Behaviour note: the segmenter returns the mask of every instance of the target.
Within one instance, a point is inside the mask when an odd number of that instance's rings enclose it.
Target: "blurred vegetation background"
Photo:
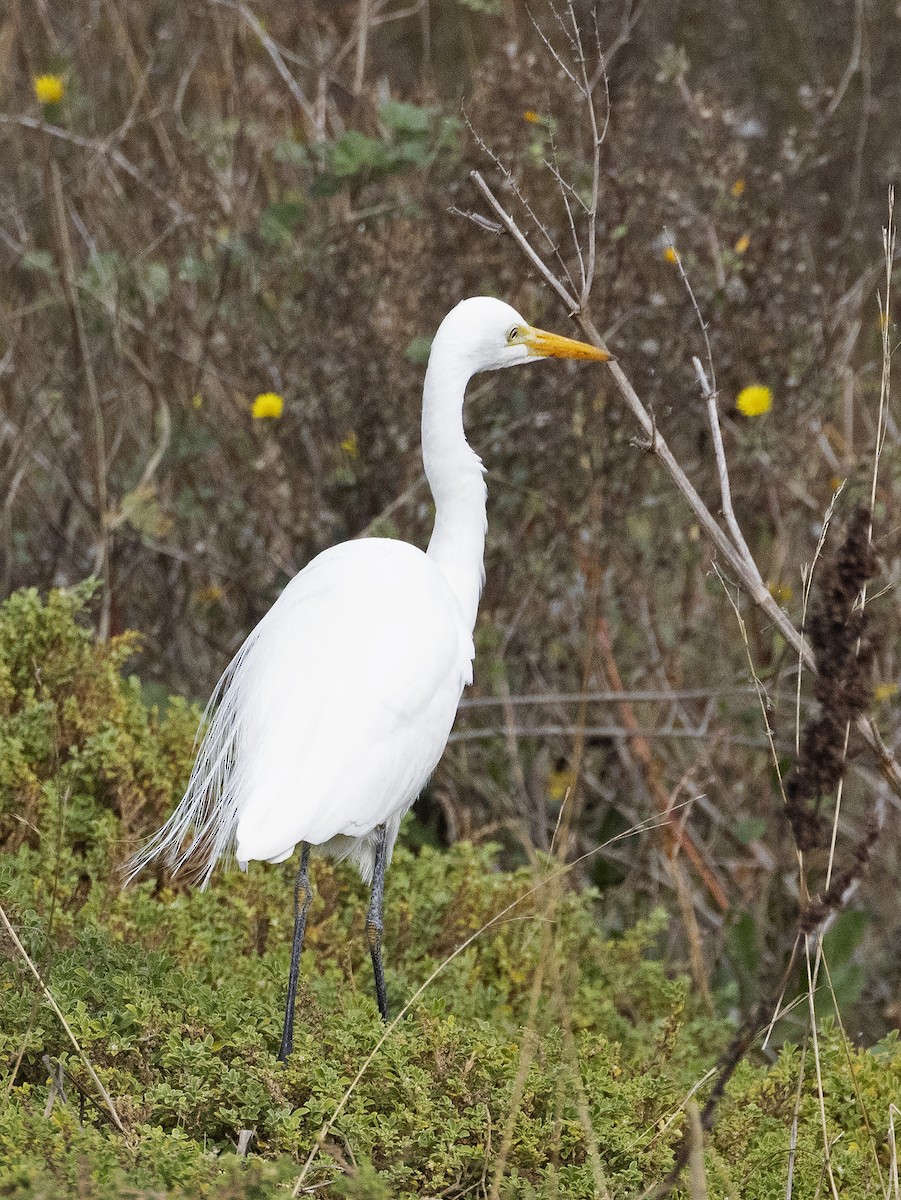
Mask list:
[[[302,5],[10,0],[0,17],[0,581],[4,593],[101,579],[89,611],[101,638],[138,631],[143,698],[168,713],[172,694],[204,700],[235,650],[293,573],[325,546],[369,532],[427,543],[432,512],[418,449],[421,384],[431,336],[444,313],[466,294],[498,294],[538,324],[568,332],[567,314],[505,236],[466,214],[487,215],[468,174],[481,169],[512,208],[520,188],[565,256],[569,221],[549,162],[582,194],[590,184],[591,137],[547,37],[568,52],[551,9],[511,0],[320,0]],[[678,265],[684,267],[710,335],[736,512],[771,592],[800,625],[805,577],[837,487],[836,526],[871,491],[882,358],[883,242],[888,186],[901,177],[901,12],[893,0],[720,3],[621,0],[597,10],[606,70],[593,80],[610,119],[602,149],[597,278],[590,312],[705,501],[718,512],[718,485],[707,417],[691,361],[705,343]],[[576,813],[573,857],[658,812],[618,690],[626,688],[661,785],[696,847],[679,892],[666,839],[652,832],[594,853],[576,874],[599,889],[598,917],[615,933],[661,904],[676,914],[658,949],[676,970],[695,960],[722,1016],[746,1013],[784,961],[794,938],[798,877],[770,748],[740,629],[699,528],[654,459],[632,443],[636,428],[604,372],[560,365],[475,381],[466,410],[469,438],[489,468],[487,585],[477,628],[476,680],[407,843],[494,842],[510,867],[549,849],[566,797]],[[885,835],[855,901],[834,929],[833,985],[851,1034],[872,1043],[901,1020],[899,843]],[[898,750],[901,431],[890,407],[874,512],[878,572],[868,600],[877,635],[873,710],[887,743]],[[792,762],[798,663],[779,635],[747,607],[748,647],[765,688],[782,771]],[[121,855],[161,819],[179,788],[115,792]],[[862,755],[847,778],[838,829],[840,848],[862,837],[875,767]],[[767,411],[745,416],[735,400],[750,385],[769,389]],[[36,841],[26,822],[2,825],[8,851]],[[783,1037],[802,1037],[805,1011],[787,1017]],[[575,2],[576,18],[591,31],[589,5]],[[12,813],[20,795],[8,781],[4,802]],[[813,701],[802,678],[801,719]]]

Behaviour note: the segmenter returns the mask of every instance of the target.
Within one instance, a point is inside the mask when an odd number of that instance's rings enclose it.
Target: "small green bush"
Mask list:
[[[163,714],[144,705],[138,678],[122,679],[121,668],[140,643],[132,632],[102,645],[95,642],[91,630],[78,621],[95,587],[90,582],[73,589],[52,591],[45,605],[33,588],[15,593],[0,608],[0,848],[13,852],[29,846],[43,861],[49,861],[48,842],[63,857],[78,859],[95,880],[103,875],[119,839],[153,826],[169,811],[187,775],[198,718],[197,709],[174,697]]]
[[[0,609],[0,818],[4,849],[0,862],[2,902],[121,1116],[125,1134],[113,1128],[85,1068],[10,942],[0,939],[0,1195],[40,1200],[217,1196],[242,1200],[288,1194],[324,1123],[332,1119],[365,1058],[382,1034],[362,932],[366,893],[350,870],[317,860],[293,1058],[283,1066],[276,1061],[289,952],[292,864],[222,873],[208,892],[188,891],[161,873],[121,893],[117,868],[138,834],[152,828],[177,797],[188,772],[198,711],[173,700],[162,713],[144,706],[138,682],[119,673],[136,642],[130,636],[99,646],[79,620],[90,593],[82,588],[41,599],[32,591],[15,595]],[[615,940],[601,935],[594,894],[557,893],[534,871],[499,872],[491,849],[460,844],[448,852],[398,850],[388,880],[385,935],[390,993],[397,1008],[471,933],[489,927],[452,959],[379,1049],[334,1122],[307,1180],[318,1195],[387,1198],[473,1194],[493,1176],[500,1145],[509,1136],[503,1197],[594,1196],[591,1153],[598,1152],[612,1196],[633,1196],[667,1172],[682,1123],[679,1106],[728,1039],[728,1026],[703,1015],[684,979],[672,979],[652,954],[666,920],[661,914]],[[710,1196],[770,1197],[784,1194],[790,1126],[797,1105],[799,1120],[794,1197],[814,1197],[822,1172],[824,1140],[811,1055],[798,1093],[799,1050],[788,1046],[772,1067],[743,1063],[707,1145]],[[886,1169],[889,1105],[901,1095],[901,1052],[891,1039],[870,1052],[848,1049],[837,1028],[825,1026],[819,1036],[827,1126],[843,1197],[873,1196]],[[50,1073],[62,1064],[65,1094],[50,1104]],[[241,1130],[255,1133],[246,1158],[235,1153]]]

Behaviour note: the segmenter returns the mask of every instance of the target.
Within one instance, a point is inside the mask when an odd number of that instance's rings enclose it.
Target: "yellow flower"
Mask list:
[[[192,396],[191,402],[194,408],[198,410],[202,408],[203,404],[203,396],[199,393]]]
[[[744,254],[747,250],[750,244],[750,236],[747,234],[743,234],[736,242],[734,248],[735,252],[740,255]]]
[[[530,123],[540,123],[541,119],[540,114],[533,110],[526,110],[523,114],[523,119]]]
[[[214,604],[221,600],[225,594],[224,588],[217,584],[211,584],[200,588],[195,593],[195,598],[196,602],[203,605],[209,605]]]
[[[671,244],[665,247],[663,254],[664,260],[671,264],[676,264],[680,261],[678,252],[674,246]]]
[[[790,585],[773,582],[769,582],[767,586],[772,597],[780,604],[786,604],[790,603],[793,597],[793,590]]]
[[[359,455],[359,445],[356,433],[352,431],[346,438],[341,441],[340,447],[350,458],[357,458]]]
[[[549,771],[547,778],[547,784],[548,796],[551,801],[560,802],[564,801],[569,791],[575,786],[576,778],[575,773],[570,769],[565,767]]]
[[[59,103],[63,98],[65,90],[65,84],[62,76],[51,74],[45,74],[35,77],[34,82],[34,90],[38,102],[45,105]]]
[[[873,699],[875,703],[881,703],[894,698],[899,694],[899,685],[893,682],[891,683],[882,683],[875,686],[873,693]]]
[[[743,388],[736,399],[736,407],[745,417],[754,417],[764,414],[771,409],[773,398],[772,393],[769,387],[756,384]]]
[[[252,418],[257,419],[276,419],[281,417],[284,405],[283,398],[276,393],[269,392],[258,395],[253,402],[252,409]]]
[[[730,188],[730,193],[733,197],[737,198],[741,197],[744,192],[747,184],[743,178],[737,178]]]

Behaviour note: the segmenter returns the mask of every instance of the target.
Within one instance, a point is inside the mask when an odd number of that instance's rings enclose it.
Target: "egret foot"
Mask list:
[[[293,1029],[300,960],[303,945],[307,915],[312,898],[312,891],[308,876],[308,869],[310,849],[309,844],[304,844],[294,890],[294,926],[291,961],[282,1038],[278,1054],[278,1061],[284,1062],[293,1051]]]

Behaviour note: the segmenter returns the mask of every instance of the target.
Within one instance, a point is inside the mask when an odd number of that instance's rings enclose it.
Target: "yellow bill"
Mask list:
[[[551,357],[601,361],[610,361],[613,356],[607,351],[595,346],[529,326],[523,331],[522,340],[528,348],[531,356]]]

